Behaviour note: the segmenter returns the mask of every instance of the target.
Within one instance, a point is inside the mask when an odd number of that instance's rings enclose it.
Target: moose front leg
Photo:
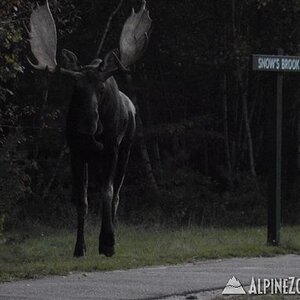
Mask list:
[[[106,149],[106,153],[104,161],[103,170],[103,175],[102,198],[103,203],[102,208],[102,223],[101,230],[99,238],[99,254],[103,254],[108,257],[113,256],[115,252],[114,248],[115,242],[114,232],[113,215],[113,205],[112,205],[114,190],[113,184],[114,178],[118,157],[118,149],[117,145],[115,145]]]
[[[103,254],[108,257],[109,257],[113,256],[115,252],[114,248],[115,242],[114,232],[114,228],[112,220],[112,206],[113,190],[113,186],[110,182],[103,190],[102,195],[103,206],[102,204],[102,223],[101,230],[99,238],[99,254]]]
[[[87,213],[88,209],[87,194],[88,177],[87,172],[87,164],[83,161],[74,157],[71,158],[72,170],[72,202],[76,205],[77,211],[77,238],[74,253],[74,257],[79,257],[84,256],[86,252],[86,248],[84,234],[84,229],[85,217]]]

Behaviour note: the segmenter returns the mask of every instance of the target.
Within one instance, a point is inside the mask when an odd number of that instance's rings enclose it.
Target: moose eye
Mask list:
[[[104,91],[104,85],[103,84],[99,84],[98,87],[98,91],[101,95]]]

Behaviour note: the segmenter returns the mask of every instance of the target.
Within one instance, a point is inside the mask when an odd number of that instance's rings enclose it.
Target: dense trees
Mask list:
[[[300,1],[296,0],[220,0],[153,1],[148,0],[154,25],[149,47],[143,59],[133,71],[133,85],[129,89],[127,78],[119,77],[120,87],[136,99],[141,124],[123,193],[121,212],[122,219],[137,222],[144,220],[181,223],[194,222],[200,224],[253,224],[265,222],[267,160],[271,145],[268,139],[268,129],[274,113],[274,77],[269,74],[254,74],[249,67],[251,53],[276,54],[278,48],[282,48],[287,55],[298,54],[300,29],[299,24]],[[19,0],[9,1],[2,0],[0,12],[0,85],[0,215],[5,217],[7,226],[18,220],[40,220],[51,222],[54,214],[59,219],[66,219],[70,213],[68,154],[64,147],[64,118],[72,85],[63,78],[33,72],[26,62],[26,56],[30,55],[24,24],[30,15],[31,2]],[[59,49],[66,47],[76,52],[82,62],[86,63],[95,56],[106,28],[108,18],[121,1],[69,0],[58,1],[49,0],[58,27]],[[297,198],[299,194],[298,182],[299,100],[298,81],[300,75],[294,74],[284,77],[284,216],[293,206],[293,212],[288,221],[296,221],[300,207]],[[139,0],[123,1],[121,8],[111,21],[100,55],[117,45],[121,27],[132,6],[139,7]],[[96,200],[96,184],[90,186],[91,196],[91,210],[96,212],[98,205]],[[144,163],[148,155],[153,175],[149,176],[149,164]],[[153,188],[153,179],[158,186],[158,192],[149,193]]]

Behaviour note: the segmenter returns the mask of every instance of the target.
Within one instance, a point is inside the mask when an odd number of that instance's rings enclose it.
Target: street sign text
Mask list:
[[[252,55],[252,69],[256,71],[287,72],[300,72],[300,57],[296,56],[286,56],[266,55]]]

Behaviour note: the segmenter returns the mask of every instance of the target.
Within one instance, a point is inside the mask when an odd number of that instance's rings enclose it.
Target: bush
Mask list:
[[[18,223],[20,214],[20,212],[24,209],[23,202],[27,194],[31,192],[30,183],[31,185],[31,179],[25,170],[28,167],[29,161],[26,156],[26,152],[18,151],[18,146],[22,143],[23,137],[22,132],[18,131],[14,134],[10,134],[6,139],[5,143],[0,150],[0,216],[5,216],[6,224],[10,225]]]

